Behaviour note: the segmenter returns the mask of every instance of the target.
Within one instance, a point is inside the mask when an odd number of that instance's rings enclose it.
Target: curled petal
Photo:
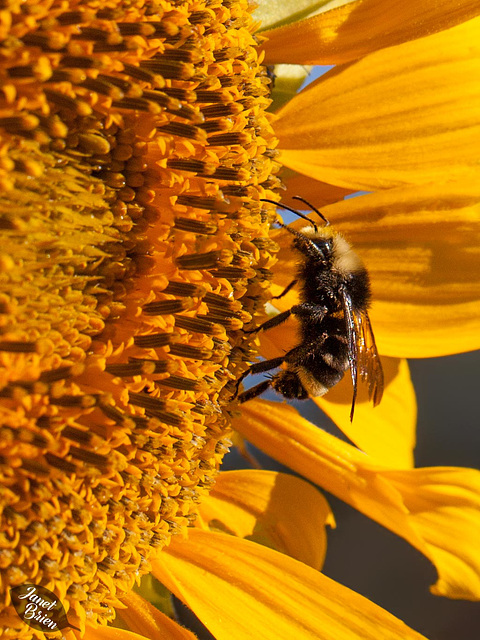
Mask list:
[[[428,545],[430,558],[439,571],[439,580],[430,590],[435,594],[454,598],[475,600],[480,598],[480,550],[478,542],[478,533],[480,529],[480,471],[472,469],[438,467],[403,471],[389,471],[382,473],[401,493],[405,505],[411,514],[410,518],[412,526]]]
[[[286,474],[263,470],[239,470],[221,472],[212,491],[202,502],[199,515],[212,526],[221,526],[239,537],[248,538],[267,545],[285,553],[317,569],[322,567],[326,551],[326,525],[335,526],[335,521],[327,502],[320,492],[310,484],[299,478]]]
[[[433,592],[456,598],[480,599],[480,555],[478,551],[478,532],[480,528],[480,472],[472,469],[436,468],[394,470],[383,467],[374,459],[316,427],[303,418],[289,405],[256,400],[246,403],[242,418],[235,420],[234,427],[245,437],[268,454],[324,488],[366,515],[405,539],[434,563],[440,579]]]
[[[196,640],[195,634],[182,627],[144,600],[136,593],[130,592],[128,597],[130,614],[128,618],[134,631],[127,630],[111,627],[92,625],[87,626],[85,640],[147,640]]]
[[[136,593],[131,591],[124,600],[124,604],[126,608],[119,611],[120,616],[128,625],[129,629],[151,640],[195,640],[196,636],[190,631],[184,628],[168,617],[149,602]]]

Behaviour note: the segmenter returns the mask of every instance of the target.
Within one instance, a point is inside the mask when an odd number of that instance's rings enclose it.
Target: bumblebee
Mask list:
[[[247,333],[254,333],[270,329],[286,321],[292,314],[299,320],[300,334],[300,343],[282,356],[251,365],[237,382],[237,391],[241,381],[249,374],[265,372],[281,367],[279,372],[239,395],[238,402],[244,402],[256,397],[270,387],[287,398],[303,399],[322,396],[342,379],[346,371],[350,369],[353,386],[353,395],[350,417],[353,421],[358,378],[368,386],[369,397],[375,407],[380,402],[384,385],[383,372],[368,314],[371,298],[369,275],[361,259],[341,234],[334,230],[324,216],[301,197],[295,196],[319,215],[324,225],[319,227],[300,212],[270,200],[263,200],[290,211],[308,221],[309,225],[297,231],[281,223],[278,224],[292,235],[292,247],[300,259],[296,277],[277,298],[283,297],[293,286],[298,285],[300,302],[288,310],[278,314]]]

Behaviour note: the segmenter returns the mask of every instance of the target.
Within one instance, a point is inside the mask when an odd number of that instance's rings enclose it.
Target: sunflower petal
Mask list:
[[[87,625],[85,636],[85,640],[145,640],[145,636],[126,630],[116,628],[97,625]]]
[[[223,472],[219,475],[215,485],[210,494],[202,502],[200,509],[201,518],[212,526],[215,522],[219,522],[238,537],[248,538],[283,552],[317,569],[322,567],[326,551],[326,525],[335,526],[335,522],[327,502],[320,492],[310,484],[299,478],[286,474],[263,470],[240,470]]]
[[[381,354],[396,357],[433,357],[480,349],[480,182],[467,177],[460,180],[418,186],[400,187],[344,200],[322,208],[325,215],[352,244],[367,266],[372,283],[373,305],[370,314],[377,344]],[[274,237],[281,248],[274,271],[276,295],[294,278],[297,258],[291,247],[290,235],[279,229]],[[274,303],[282,311],[299,301],[293,289],[288,295]]]
[[[444,475],[432,489],[432,479],[438,469],[412,469],[397,471],[385,468],[352,446],[319,429],[303,418],[291,407],[284,404],[253,400],[244,405],[242,418],[234,420],[234,428],[254,444],[273,457],[332,493],[366,515],[405,539],[434,563],[441,578],[434,591],[450,597],[480,599],[480,555],[478,551],[478,534],[480,522],[480,504],[479,495],[480,471],[443,468]],[[451,536],[449,543],[441,531],[444,526]]]
[[[480,348],[480,193],[479,182],[466,178],[461,180],[409,187],[403,187],[352,198],[324,208],[326,215],[352,242],[368,268],[372,283],[374,304],[371,313],[377,344],[382,354],[407,357],[426,357],[446,355]]]
[[[127,608],[119,610],[120,616],[126,623],[131,630],[150,640],[195,640],[196,636],[190,631],[182,627],[159,610],[135,592],[131,591],[123,601]]]
[[[320,180],[348,188],[370,190],[408,184],[418,184],[451,178],[469,171],[478,182],[478,147],[480,143],[480,55],[480,19],[476,18],[458,26],[424,38],[381,50],[343,68],[335,68],[294,98],[279,112],[276,129],[282,151],[282,162],[292,169]]]
[[[355,416],[353,421],[350,420],[350,410],[352,394],[352,388],[350,380],[347,376],[325,396],[320,398],[313,398],[314,402],[326,413],[357,447],[385,465],[394,468],[410,468],[414,465],[413,455],[416,439],[416,399],[407,361],[383,357],[382,364],[384,371],[386,389],[381,402],[377,407],[373,408],[363,384],[359,384],[359,392],[355,408]]]
[[[266,53],[266,63],[271,64],[280,62],[303,64],[341,64],[364,56],[374,51],[428,35],[449,28],[480,15],[480,4],[475,0],[466,0],[454,3],[449,0],[423,0],[419,2],[392,3],[387,0],[358,0],[300,21],[298,20],[263,33],[268,39],[264,46]]]
[[[128,597],[132,599],[132,612],[135,611],[131,618],[133,626],[138,632],[97,625],[88,625],[84,636],[85,640],[196,640],[197,636],[188,630],[184,628],[157,610],[133,592],[130,592]],[[138,599],[144,601],[138,605]]]
[[[326,640],[351,640],[355,638],[393,640],[419,640],[423,637],[381,608],[359,595],[300,562],[261,545],[227,535],[193,529],[187,541],[173,540],[169,548],[161,553],[152,563],[155,576],[190,607],[218,640],[249,640],[254,637],[270,640],[310,639],[320,636]]]
[[[303,174],[299,174],[288,169],[284,168],[282,172],[282,181],[285,185],[288,193],[294,195],[298,194],[314,204],[318,208],[342,200],[347,195],[353,192],[352,190],[311,179]]]
[[[425,468],[406,471],[388,471],[383,474],[401,493],[405,504],[411,514],[411,524],[426,542],[429,549],[429,555],[439,572],[439,580],[431,589],[434,594],[453,598],[480,599],[480,547],[479,542],[480,520],[480,471],[472,469],[444,468]]]

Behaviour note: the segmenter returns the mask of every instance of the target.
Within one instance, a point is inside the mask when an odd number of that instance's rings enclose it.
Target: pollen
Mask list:
[[[2,581],[0,624],[5,638],[31,638],[33,631],[14,614],[8,588],[27,583],[51,588],[60,599],[72,624],[83,628],[86,620],[107,623],[119,601],[149,568],[149,557],[195,520],[197,504],[211,486],[228,445],[229,426],[227,404],[251,347],[243,347],[242,328],[266,299],[275,246],[268,238],[271,215],[258,201],[276,196],[275,139],[267,109],[270,102],[265,69],[260,65],[248,2],[225,0],[70,2],[59,0],[5,1],[0,12],[0,235],[0,565]]]

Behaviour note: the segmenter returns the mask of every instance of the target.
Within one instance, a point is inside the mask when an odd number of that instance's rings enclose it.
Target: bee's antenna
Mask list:
[[[302,197],[300,196],[292,196],[292,199],[295,199],[300,201],[307,205],[310,209],[316,213],[323,219],[327,227],[330,223],[329,220],[315,207],[309,202]]]
[[[278,207],[289,211],[302,218],[308,222],[313,226],[316,233],[318,233],[318,228],[316,224],[310,219],[306,216],[300,212],[288,206],[276,201],[268,199],[263,199],[263,198],[259,201],[267,202],[273,204]],[[320,215],[325,221],[325,218],[320,214]],[[316,209],[311,208],[318,213]],[[325,222],[329,225],[328,221]]]

